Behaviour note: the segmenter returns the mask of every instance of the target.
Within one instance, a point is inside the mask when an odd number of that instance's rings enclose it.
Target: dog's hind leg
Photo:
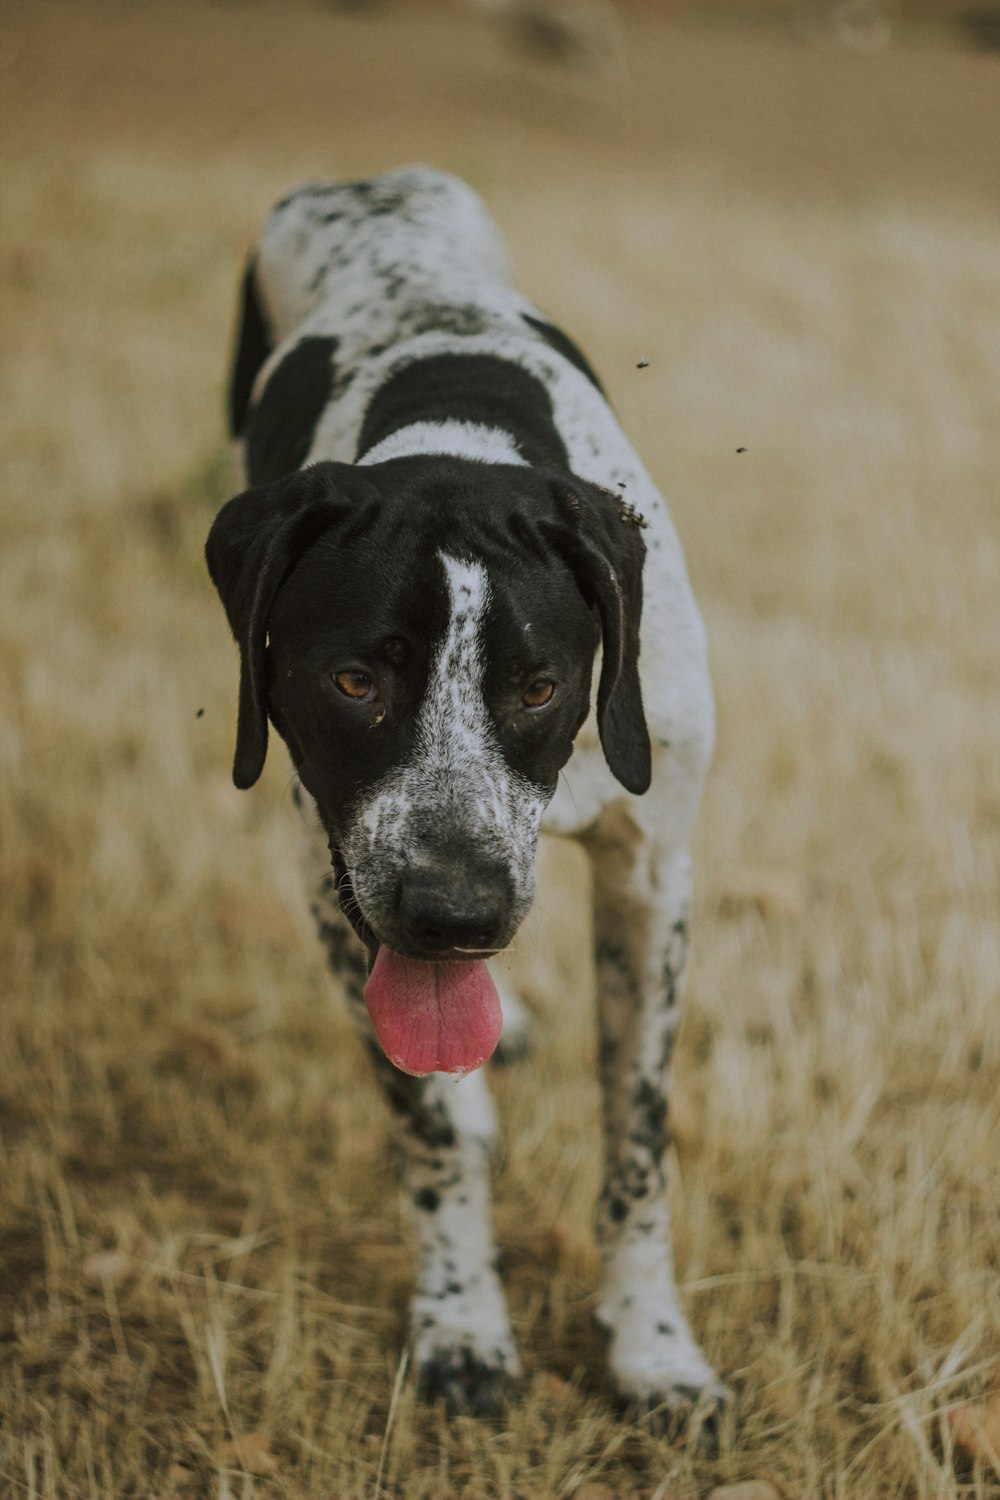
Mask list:
[[[686,950],[690,862],[685,848],[666,847],[643,831],[630,808],[621,803],[607,811],[587,840],[593,863],[601,1078],[603,1090],[606,1151],[605,1177],[596,1224],[604,1268],[598,1318],[610,1333],[609,1364],[619,1395],[631,1405],[660,1414],[666,1427],[687,1416],[695,1406],[720,1407],[729,1396],[692,1335],[680,1303],[673,1270],[664,1156],[668,1139],[667,1074],[678,1018],[678,1004]]]
[[[325,839],[310,799],[301,790],[296,794],[307,825],[306,863],[312,909],[334,978],[342,990],[391,1110],[418,1247],[417,1282],[409,1310],[418,1391],[429,1401],[443,1400],[450,1413],[497,1414],[521,1368],[498,1275],[491,1222],[490,1159],[495,1133],[495,1115],[482,1069],[456,1082],[439,1074],[416,1078],[400,1072],[385,1056],[375,1038],[362,995],[368,969],[364,951],[341,910]]]

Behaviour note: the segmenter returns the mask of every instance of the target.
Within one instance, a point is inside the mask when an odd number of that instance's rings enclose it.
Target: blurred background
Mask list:
[[[1000,1029],[1000,695],[996,621],[1000,589],[1000,73],[996,7],[940,0],[657,3],[653,0],[273,0],[6,0],[0,32],[0,380],[0,976],[0,1489],[28,1496],[492,1497],[679,1500],[750,1478],[790,1500],[977,1497],[996,1492],[1000,1332],[997,1262]],[[537,910],[506,962],[540,1017],[535,1055],[494,1079],[505,1131],[496,1220],[528,1383],[505,1424],[445,1423],[398,1384],[411,1256],[384,1116],[306,920],[286,756],[278,745],[252,794],[230,785],[237,659],[200,554],[214,511],[241,486],[222,422],[226,364],[242,261],[273,201],[302,178],[364,176],[417,159],[459,172],[485,197],[508,240],[521,288],[581,342],[673,510],[709,629],[720,740],[698,830],[694,946],[670,1118],[678,1268],[694,1328],[741,1396],[741,1429],[711,1461],[625,1421],[610,1407],[592,1315],[597,1280],[590,1220],[599,1164],[586,870],[576,851],[547,845]]]

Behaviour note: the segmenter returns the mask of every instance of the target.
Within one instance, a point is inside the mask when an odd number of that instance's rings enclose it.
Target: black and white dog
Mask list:
[[[510,942],[532,902],[538,831],[578,837],[591,856],[607,1166],[596,1224],[604,1267],[599,1318],[610,1334],[610,1371],[621,1398],[672,1417],[728,1396],[687,1326],[673,1276],[665,1179],[666,1081],[687,941],[690,832],[713,745],[713,709],[702,626],[666,505],[622,433],[583,354],[514,289],[498,233],[477,195],[451,175],[415,166],[364,183],[304,185],[274,208],[247,271],[231,392],[233,433],[243,438],[249,489],[222,508],[207,542],[208,565],[240,649],[241,669],[234,782],[249,788],[264,766],[269,719],[290,749],[308,833],[308,874],[320,931],[395,1116],[420,1250],[411,1326],[421,1391],[458,1411],[496,1411],[520,1365],[495,1264],[487,1180],[494,1119],[482,1070],[500,1035],[500,1003],[484,960]],[[595,710],[590,709],[594,660],[600,661]]]

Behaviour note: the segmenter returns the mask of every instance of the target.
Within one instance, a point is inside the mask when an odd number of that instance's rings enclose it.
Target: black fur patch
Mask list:
[[[405,1123],[405,1127],[412,1136],[430,1151],[452,1151],[457,1143],[456,1131],[447,1114],[435,1100],[426,1099],[426,1080],[403,1074],[390,1063],[372,1035],[364,1038],[368,1052],[374,1064],[392,1112]]]
[[[439,304],[429,303],[411,313],[407,325],[407,335],[412,336],[434,331],[448,332],[463,337],[481,334],[487,327],[487,318],[481,309],[473,304]]]
[[[243,435],[253,385],[259,370],[272,351],[273,344],[263,309],[257,296],[255,280],[255,259],[251,258],[247,265],[243,280],[235,351],[231,373],[228,400],[230,433],[233,438]]]
[[[471,1349],[460,1345],[439,1348],[418,1370],[417,1389],[419,1397],[430,1404],[442,1401],[449,1416],[468,1414],[483,1417],[497,1417],[504,1412],[513,1383],[503,1367],[502,1358],[497,1350],[493,1364]]]
[[[509,432],[519,453],[529,464],[567,466],[569,456],[554,423],[551,397],[542,382],[512,361],[490,355],[449,353],[415,361],[399,370],[375,393],[366,411],[359,441],[358,458],[399,429],[417,422],[465,421]]]
[[[667,1104],[662,1092],[646,1079],[642,1079],[638,1085],[633,1099],[636,1127],[630,1138],[636,1144],[646,1149],[654,1163],[658,1163],[664,1154],[667,1136],[666,1122],[667,1116]]]
[[[522,319],[538,333],[556,351],[576,367],[594,386],[601,394],[605,395],[603,387],[596,373],[584,354],[571,338],[556,326],[543,319],[522,312]]]
[[[311,910],[318,927],[321,940],[326,950],[329,966],[333,975],[346,983],[360,995],[367,976],[363,951],[357,943],[353,933],[339,922],[325,920],[318,905],[313,904]]]
[[[303,339],[293,347],[269,377],[259,400],[249,413],[246,432],[248,477],[254,486],[268,483],[301,467],[311,447],[317,425],[330,400],[335,378],[334,356],[339,341],[332,337],[311,336]]]

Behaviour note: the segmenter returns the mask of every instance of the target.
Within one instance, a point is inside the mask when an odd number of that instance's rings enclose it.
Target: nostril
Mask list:
[[[450,949],[491,949],[503,945],[510,911],[510,896],[507,881],[472,879],[463,871],[456,879],[441,880],[438,874],[410,872],[404,880],[397,910],[414,945],[430,952],[440,952]]]
[[[495,946],[502,926],[502,914],[496,910],[454,911],[409,909],[404,908],[403,914],[415,936],[434,949],[460,948],[483,949]]]

